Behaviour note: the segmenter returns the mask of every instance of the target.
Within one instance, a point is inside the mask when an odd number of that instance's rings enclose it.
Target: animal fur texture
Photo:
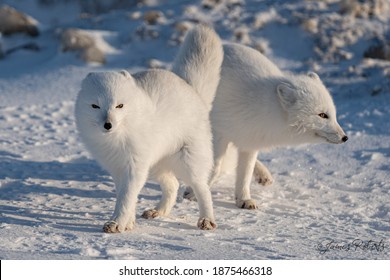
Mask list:
[[[178,178],[192,187],[199,204],[200,214],[197,227],[205,230],[214,229],[216,226],[208,183],[213,164],[212,139],[209,117],[209,112],[220,77],[220,69],[223,58],[222,45],[218,36],[212,29],[205,26],[198,26],[189,32],[177,58],[179,65],[175,70],[177,74],[163,70],[150,70],[130,75],[127,71],[94,73],[90,73],[84,80],[76,102],[76,121],[80,136],[93,156],[112,176],[115,183],[117,199],[113,216],[103,227],[104,231],[110,233],[120,232],[133,229],[135,222],[137,196],[149,177],[160,183],[162,191],[162,199],[156,208],[144,212],[143,218],[151,218],[169,214],[175,202],[179,185]]]
[[[236,164],[227,164],[236,166],[236,174],[235,191],[236,205],[241,208],[252,209],[257,208],[256,203],[250,196],[250,185],[253,173],[258,182],[263,185],[268,185],[272,183],[273,179],[270,172],[261,161],[257,160],[258,152],[275,147],[296,145],[306,143],[331,143],[336,144],[345,142],[348,138],[338,123],[336,117],[336,109],[331,96],[317,74],[312,72],[302,75],[284,73],[273,63],[259,52],[251,48],[236,44],[225,44],[224,49],[224,58],[221,73],[221,79],[217,91],[210,117],[212,125],[214,141],[214,171],[211,179],[210,186],[214,183],[226,165],[226,158],[236,160]],[[188,199],[193,197],[192,191],[187,191],[185,195]],[[231,153],[238,153],[235,158]]]

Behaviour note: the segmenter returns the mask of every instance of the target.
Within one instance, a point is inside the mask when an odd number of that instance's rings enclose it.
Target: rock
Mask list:
[[[141,18],[142,14],[140,11],[136,11],[131,13],[127,16],[132,20],[139,20]]]
[[[256,29],[259,29],[264,28],[267,24],[271,22],[279,19],[279,15],[278,14],[274,8],[272,8],[266,11],[258,12],[254,17],[253,27]]]
[[[106,61],[105,56],[103,51],[99,49],[96,45],[95,39],[86,31],[79,29],[72,28],[64,31],[61,35],[61,47],[64,52],[70,51],[74,51],[79,52],[82,60],[88,63],[99,63],[104,64]]]
[[[167,43],[171,46],[175,46],[179,45],[184,41],[185,37],[186,34],[188,30],[192,29],[195,24],[194,22],[186,21],[180,21],[175,24],[175,31],[171,36],[170,41]]]
[[[135,34],[142,40],[144,40],[155,39],[159,37],[159,31],[150,27],[151,26],[145,25],[141,25],[143,26],[138,26],[135,31]]]
[[[147,65],[149,68],[158,69],[164,68],[164,64],[160,60],[154,59],[150,59],[147,63]]]
[[[154,25],[162,22],[164,18],[164,14],[160,11],[156,10],[151,10],[144,13],[144,17],[143,18],[146,23],[150,25]]]
[[[221,1],[222,0],[203,0],[201,3],[202,7],[206,9],[212,9],[216,7]]]
[[[317,34],[319,30],[318,29],[318,19],[316,18],[308,18],[310,19],[305,19],[302,23],[303,29],[312,34]]]
[[[106,61],[104,53],[99,49],[95,46],[92,46],[85,49],[81,52],[81,56],[82,60],[88,63],[98,63],[102,64],[106,63]]]
[[[339,4],[340,8],[340,12],[343,14],[349,14],[355,17],[367,18],[371,16],[379,16],[383,14],[387,14],[390,10],[390,4],[388,0],[370,0],[366,1],[352,0],[341,0]]]
[[[141,4],[146,1],[134,0],[78,0],[82,12],[86,13],[99,14],[106,13],[113,10],[126,9],[131,9],[137,6],[137,4]]]
[[[258,39],[255,43],[253,47],[255,49],[261,53],[264,54],[270,53],[269,42],[264,40]]]
[[[236,41],[242,44],[250,45],[252,41],[250,36],[249,33],[250,30],[248,28],[244,27],[240,27],[234,30],[234,36]]]
[[[39,35],[38,22],[31,17],[23,13],[18,11],[11,7],[6,5],[0,6],[0,32],[6,35],[11,35],[17,33],[25,33],[29,35],[34,37]]]
[[[72,51],[85,49],[94,46],[94,41],[92,37],[86,32],[80,29],[71,28],[64,31],[61,35],[61,46],[63,51]]]
[[[356,17],[368,17],[369,9],[369,4],[367,3],[359,3],[359,1],[355,0],[341,0],[339,4],[340,8],[340,12],[343,14],[349,14]]]
[[[378,86],[373,87],[371,93],[372,97],[373,96],[379,95],[382,91],[383,90],[382,87],[377,85]]]
[[[390,43],[379,43],[381,44],[374,45],[368,48],[369,49],[365,51],[364,56],[364,57],[369,58],[379,59],[386,60],[390,61]]]
[[[194,24],[193,22],[187,21],[180,21],[175,24],[175,29],[179,32],[183,34],[187,32],[189,30],[193,28]]]

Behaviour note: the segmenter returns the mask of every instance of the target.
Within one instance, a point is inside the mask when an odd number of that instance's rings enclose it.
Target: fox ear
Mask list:
[[[93,78],[97,76],[98,74],[99,76],[99,72],[91,72],[87,74],[86,78]]]
[[[130,84],[134,86],[135,85],[135,81],[134,78],[128,71],[124,70],[120,70],[119,73],[120,74],[124,76]]]
[[[287,110],[296,103],[297,99],[297,93],[296,91],[291,84],[286,83],[282,83],[277,86],[277,90],[278,96],[282,106],[285,110]]]
[[[99,73],[100,72],[92,72],[88,73],[86,77],[83,79],[82,83],[82,87],[84,87],[91,83],[93,83],[98,79]]]
[[[119,73],[123,75],[124,77],[128,78],[132,78],[132,77],[128,71],[124,70],[120,70]]]
[[[320,80],[320,77],[314,72],[308,72],[307,75],[311,78],[316,80]]]

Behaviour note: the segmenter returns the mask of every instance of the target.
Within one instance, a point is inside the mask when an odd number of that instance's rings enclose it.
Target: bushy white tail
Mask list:
[[[204,25],[199,25],[189,31],[177,55],[173,64],[172,71],[190,84],[198,93],[207,106],[210,111],[220,79],[220,72],[223,59],[223,50],[221,41],[219,37],[213,29]]]

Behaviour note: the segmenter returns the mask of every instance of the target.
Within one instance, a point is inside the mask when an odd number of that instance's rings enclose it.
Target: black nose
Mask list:
[[[343,138],[342,136],[342,141],[345,142],[349,139],[347,138],[349,137],[345,136]]]
[[[112,128],[112,124],[110,123],[106,123],[105,122],[104,127],[106,130],[110,130]]]

